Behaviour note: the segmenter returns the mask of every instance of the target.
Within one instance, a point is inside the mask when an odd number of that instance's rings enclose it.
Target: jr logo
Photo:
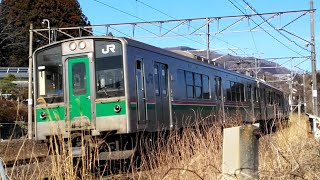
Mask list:
[[[115,45],[113,44],[109,44],[111,45],[106,45],[106,49],[102,49],[102,53],[104,54],[108,54],[111,50],[112,53],[115,53]]]

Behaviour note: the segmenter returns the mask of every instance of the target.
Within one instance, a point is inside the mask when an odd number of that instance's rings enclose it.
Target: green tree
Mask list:
[[[3,30],[2,36],[5,41],[0,46],[2,59],[1,57],[0,65],[5,66],[28,66],[29,25],[33,22],[34,28],[46,28],[47,26],[42,24],[42,19],[49,19],[51,27],[85,26],[90,24],[83,13],[77,0],[3,0],[0,7],[0,16],[4,19],[0,23]],[[45,41],[34,40],[34,48],[48,43]],[[59,35],[58,40],[68,37]]]
[[[10,74],[2,80],[0,82],[0,91],[3,93],[7,94],[11,94],[16,97],[17,96],[19,92],[16,87],[16,85],[11,82],[16,80],[16,77],[14,75]]]

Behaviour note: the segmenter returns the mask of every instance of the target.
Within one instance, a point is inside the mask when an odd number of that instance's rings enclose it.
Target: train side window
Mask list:
[[[187,96],[188,99],[193,99],[194,97],[194,91],[193,87],[194,83],[193,74],[192,72],[185,71],[186,84]]]
[[[238,87],[237,89],[237,83],[233,82],[230,82],[231,92],[231,101],[237,101],[237,91]]]
[[[260,89],[260,94],[261,92],[260,97],[262,104],[266,103],[265,102],[265,89]]]
[[[186,85],[188,85],[193,86],[194,84],[193,73],[191,72],[185,71]]]
[[[202,82],[201,75],[196,73],[194,73],[194,86],[195,94],[195,98],[200,99],[202,99]]]
[[[160,95],[159,84],[159,71],[158,64],[155,64],[154,67],[154,73],[155,87],[155,92],[156,96],[159,96]]]
[[[225,83],[225,87],[227,92],[227,99],[228,101],[232,101],[232,95],[231,86],[232,82],[228,81]]]
[[[258,102],[259,102],[259,88],[255,87],[255,101]]]
[[[202,85],[203,89],[202,87],[203,91],[203,99],[210,99],[209,83],[209,77],[205,75],[202,75],[202,79],[203,87]]]
[[[240,83],[237,83],[237,101],[242,102],[244,101],[244,85]]]
[[[193,97],[193,86],[188,86],[187,84],[187,97],[188,99],[192,99]]]
[[[276,95],[274,91],[272,94],[272,99],[273,99],[272,103],[273,105],[276,104]]]
[[[177,81],[179,85],[178,84],[178,88],[179,90],[178,95],[183,98],[186,98],[186,88],[185,75],[185,71],[183,70],[178,69],[177,74]]]
[[[215,77],[215,88],[216,96],[216,100],[221,100],[221,94],[222,88],[221,77]]]
[[[250,102],[251,100],[252,86],[250,85],[248,85],[247,88],[246,100]]]

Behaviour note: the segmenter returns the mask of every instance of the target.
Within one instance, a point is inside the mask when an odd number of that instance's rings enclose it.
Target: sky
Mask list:
[[[185,0],[163,0],[159,1],[143,0],[79,0],[83,13],[87,16],[92,25],[111,24],[127,23],[149,21],[158,21],[178,19],[184,19],[214,17],[231,16],[247,14],[254,14],[254,12],[246,3],[246,2],[259,13],[265,13],[304,10],[310,9],[310,0],[199,0],[195,1]],[[222,55],[229,54],[247,57],[268,58],[295,57],[310,56],[310,47],[307,42],[311,40],[310,31],[310,17],[309,13],[284,28],[289,32],[283,31],[268,31],[274,27],[279,28],[297,18],[304,13],[294,13],[278,16],[270,20],[270,25],[266,23],[261,25],[262,28],[256,28],[257,32],[245,32],[231,33],[231,31],[242,31],[250,29],[263,22],[262,17],[256,17],[249,20],[243,20],[233,26],[222,34],[211,34],[210,39],[210,49],[215,50]],[[149,36],[160,32],[160,25],[151,25],[144,27],[149,29],[150,33],[136,27],[134,32],[136,40],[140,41],[163,48],[167,47],[186,46],[197,49],[206,49],[206,37],[203,35],[193,36],[157,38],[137,38],[140,36]],[[274,61],[288,68],[293,67],[293,70],[304,70],[311,72],[310,60],[303,58],[299,58],[291,61],[287,59]],[[132,27],[122,27],[115,30],[104,28],[94,29],[96,34],[106,34],[111,31],[114,36],[123,36],[127,35],[132,37],[133,33]],[[238,20],[239,19],[224,19],[219,22],[215,21],[210,24],[210,32],[216,32],[222,30]],[[192,31],[201,26],[205,22],[195,22],[188,25],[183,26],[168,34],[175,35],[183,34]],[[318,9],[315,14],[315,28],[316,52],[320,51],[320,13]],[[161,25],[161,32],[165,32],[178,24]],[[314,0],[314,9],[320,8],[320,1]],[[320,56],[317,55],[317,69],[320,70]],[[201,29],[200,33],[204,33],[206,29]],[[299,38],[290,34],[296,34]],[[272,16],[265,16],[266,19]]]

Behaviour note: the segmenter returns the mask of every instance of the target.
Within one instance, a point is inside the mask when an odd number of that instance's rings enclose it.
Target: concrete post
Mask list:
[[[320,117],[315,116],[307,113],[307,114],[309,117],[309,121],[312,133],[313,133],[314,137],[317,141],[320,141]]]
[[[259,143],[258,139],[255,135],[259,125],[255,124],[256,125],[247,125],[236,127],[228,128],[224,129],[223,150],[223,162],[222,169],[223,175],[222,179],[259,179],[258,170],[258,152],[259,148],[258,147]]]
[[[5,169],[3,165],[1,158],[0,161],[0,176],[2,180],[8,180]]]

